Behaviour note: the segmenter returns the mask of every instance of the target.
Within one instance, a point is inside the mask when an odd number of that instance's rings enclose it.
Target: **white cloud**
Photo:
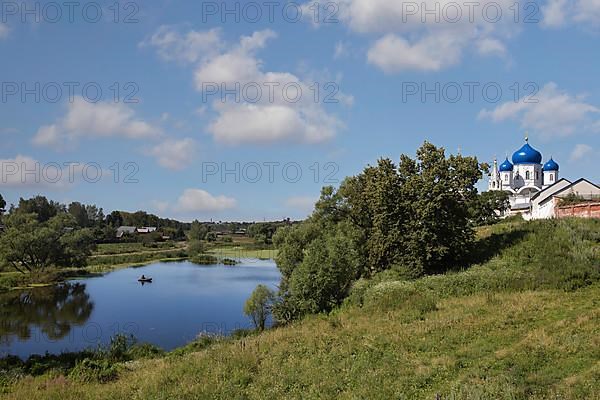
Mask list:
[[[195,63],[210,54],[214,54],[222,45],[221,36],[221,32],[219,28],[214,28],[204,32],[192,31],[182,34],[178,32],[171,26],[163,25],[148,39],[140,43],[140,47],[155,47],[160,57],[168,61],[177,61],[183,63]]]
[[[500,40],[491,38],[483,38],[477,42],[477,46],[478,52],[482,55],[495,55],[502,56],[506,54],[507,50],[504,44]]]
[[[547,27],[554,28],[565,26],[569,24],[588,24],[597,27],[600,23],[600,0],[549,0],[541,8],[543,17],[542,24]]]
[[[264,63],[257,55],[258,51],[266,47],[269,41],[277,37],[276,33],[268,28],[240,38],[238,42],[230,46],[221,45],[221,50],[216,54],[208,54],[198,62],[194,72],[194,81],[197,91],[207,91],[207,84],[216,85],[218,93],[204,93],[207,99],[213,99],[212,108],[217,114],[208,125],[208,131],[217,142],[232,145],[255,143],[271,143],[281,141],[290,141],[298,143],[318,143],[332,138],[343,125],[335,116],[328,114],[320,102],[324,100],[325,90],[319,93],[319,98],[315,102],[314,82],[308,82],[289,72],[265,72]],[[345,105],[352,104],[353,98],[339,91],[336,98]],[[222,100],[221,87],[237,92],[237,98],[229,94]]]
[[[412,43],[405,39],[394,34],[389,34],[376,41],[374,45],[369,49],[367,57],[370,64],[374,64],[387,73],[391,73],[410,70],[438,71],[449,66],[457,64],[460,60],[463,46],[461,42],[462,38],[458,36],[442,35],[429,35],[424,37],[416,42]]]
[[[268,29],[266,30],[254,32],[251,36],[241,36],[239,44],[227,51],[214,57],[207,58],[198,68],[195,73],[195,79],[197,90],[203,90],[203,83],[220,83],[230,84],[239,83],[243,85],[250,82],[261,82],[260,80],[262,73],[260,72],[263,62],[255,57],[255,52],[260,49],[265,47],[268,40],[277,37],[276,33]]]
[[[600,112],[600,108],[585,102],[583,96],[573,96],[559,89],[555,83],[550,82],[531,98],[523,98],[516,102],[506,102],[491,110],[483,109],[479,114],[479,118],[488,118],[495,122],[510,120],[518,120],[523,128],[534,130],[543,136],[571,136],[578,130],[589,130],[592,125],[599,123],[593,116]]]
[[[100,102],[96,103],[87,102],[81,97],[76,97],[73,102],[69,103],[66,115],[54,124],[42,126],[33,137],[33,144],[41,146],[62,146],[83,137],[124,137],[132,139],[138,139],[158,136],[162,133],[160,129],[136,117],[134,110],[121,103]]]
[[[519,23],[515,22],[512,12],[513,0],[485,0],[481,2],[464,3],[451,0],[398,1],[380,0],[339,0],[340,20],[359,34],[379,36],[371,46],[367,53],[367,61],[388,73],[395,73],[407,70],[428,71],[438,71],[459,64],[467,51],[476,51],[482,55],[503,55],[507,52],[505,42],[520,31]],[[499,8],[503,16],[496,22],[493,18]]]
[[[0,40],[8,37],[10,30],[8,26],[6,24],[0,23]]]
[[[567,19],[567,7],[569,7],[568,0],[548,0],[547,3],[542,6],[541,9],[543,17],[542,22],[543,25],[549,27],[557,27],[561,26],[565,24]]]
[[[223,211],[229,209],[235,208],[237,203],[235,199],[222,195],[214,196],[206,191],[199,189],[186,189],[179,198],[176,205],[176,210],[182,212],[210,212]]]
[[[248,143],[267,143],[279,141],[292,141],[308,143],[317,143],[322,142],[333,137],[341,124],[335,117],[330,116],[318,108],[300,110],[286,105],[227,104],[217,104],[219,115],[209,126],[209,131],[218,142],[233,145]]]
[[[153,156],[157,159],[158,164],[168,169],[175,170],[181,170],[187,167],[194,159],[196,152],[196,142],[190,138],[186,138],[179,140],[166,140],[156,145],[148,150],[146,154]]]
[[[584,158],[592,156],[593,152],[593,148],[590,146],[586,144],[577,144],[572,151],[570,156],[570,160],[574,162],[584,159]]]

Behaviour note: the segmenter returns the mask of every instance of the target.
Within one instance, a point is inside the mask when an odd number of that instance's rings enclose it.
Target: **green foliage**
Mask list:
[[[307,245],[301,263],[293,270],[288,279],[289,281],[288,292],[284,294],[283,302],[277,305],[276,312],[278,321],[285,322],[306,314],[332,310],[335,306],[339,305],[349,292],[352,283],[357,277],[359,273],[359,259],[354,247],[353,240],[354,230],[349,224],[340,224],[335,226],[333,230],[319,240],[314,240]]]
[[[209,230],[207,226],[197,221],[193,221],[187,235],[188,236],[188,240],[192,241],[196,241],[205,240],[207,234]]]
[[[67,208],[68,213],[72,215],[75,219],[79,227],[87,227],[98,226],[104,223],[104,214],[102,209],[94,205],[85,205],[78,202],[72,202]]]
[[[281,223],[271,222],[261,222],[250,225],[248,229],[248,235],[253,238],[254,238],[256,242],[261,243],[268,244],[272,243],[273,236],[277,230],[281,225]]]
[[[200,254],[189,258],[192,263],[203,265],[211,265],[216,264],[220,261],[219,260],[218,258],[212,255],[206,254]]]
[[[464,263],[474,241],[474,234],[469,207],[477,197],[476,184],[486,166],[478,163],[476,157],[446,156],[444,150],[426,142],[418,149],[416,160],[403,154],[397,167],[390,159],[381,159],[376,166],[367,166],[361,174],[346,179],[337,191],[331,187],[324,187],[311,218],[299,225],[280,229],[274,237],[274,242],[279,251],[276,260],[282,275],[280,288],[282,301],[276,307],[277,318],[284,321],[310,313],[330,310],[342,301],[354,280],[392,269],[403,276],[415,278],[427,274],[443,272]]]
[[[412,281],[406,281],[388,271],[377,274],[371,279],[361,279],[354,284],[347,303],[371,308],[384,309],[399,306],[395,301],[416,292],[423,294],[428,293],[439,298],[470,295],[483,292],[515,291],[553,289],[571,291],[592,285],[600,280],[600,255],[597,250],[600,239],[600,220],[562,219],[525,222],[514,224],[497,224],[490,235],[479,240],[476,247],[488,248],[493,254],[480,254],[482,265],[476,265],[464,271],[430,276]]]
[[[0,259],[3,264],[12,266],[16,270],[20,272],[40,272],[50,267],[80,267],[85,265],[87,260],[95,246],[92,233],[86,229],[77,229],[76,223],[73,217],[65,213],[58,214],[44,222],[40,222],[36,214],[27,214],[18,212],[9,215],[4,221],[6,226],[4,233],[0,237]]]
[[[26,199],[20,198],[18,206],[15,211],[15,212],[23,214],[35,214],[37,221],[43,223],[49,220],[53,217],[62,212],[65,212],[65,206],[59,203],[53,201],[49,201],[45,196],[36,196],[30,199]]]
[[[208,232],[206,235],[206,240],[209,242],[215,242],[217,239],[217,234],[214,232]]]
[[[271,312],[271,309],[274,298],[274,293],[269,288],[264,285],[258,285],[244,304],[244,313],[251,318],[254,325],[259,331],[263,331],[265,329],[266,323]]]
[[[122,363],[128,361],[152,358],[164,355],[164,351],[151,344],[138,344],[134,337],[118,334],[111,338],[110,344],[104,347],[100,346],[95,350],[86,350],[55,355],[50,354],[42,355],[32,355],[26,360],[22,360],[17,357],[12,356],[0,358],[0,386],[3,379],[9,381],[11,376],[28,375],[36,376],[47,374],[52,372],[66,375],[75,380],[85,383],[106,383],[117,379]]]
[[[470,204],[470,211],[471,217],[474,223],[479,226],[486,225],[490,225],[499,221],[499,217],[507,210],[508,210],[510,205],[508,196],[508,192],[502,191],[486,191],[476,196]]]
[[[69,377],[75,380],[85,383],[91,383],[95,382],[102,383],[106,383],[117,379],[118,375],[119,367],[108,360],[103,360],[105,359],[98,360],[86,358],[77,364],[69,373]]]
[[[194,240],[190,240],[188,244],[188,254],[192,257],[197,256],[205,252],[206,251],[206,247],[202,241],[196,239]]]
[[[565,206],[570,205],[579,204],[592,201],[596,201],[600,200],[600,196],[589,196],[585,197],[577,194],[578,193],[569,193],[569,194],[559,199],[559,206]]]

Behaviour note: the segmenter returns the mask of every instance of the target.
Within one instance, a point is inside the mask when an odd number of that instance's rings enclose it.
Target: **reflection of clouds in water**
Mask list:
[[[33,330],[39,330],[51,340],[62,339],[70,333],[72,326],[80,326],[86,323],[92,312],[94,305],[86,291],[86,284],[68,284],[9,292],[0,295],[0,344],[9,346],[13,339],[26,340],[31,338]]]

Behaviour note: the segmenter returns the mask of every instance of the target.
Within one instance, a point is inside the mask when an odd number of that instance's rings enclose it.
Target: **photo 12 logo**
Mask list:
[[[2,1],[0,5],[0,21],[3,23],[17,22],[22,23],[47,23],[54,24],[63,22],[70,23],[84,22],[87,23],[97,23],[104,20],[116,23],[123,23],[130,24],[139,22],[137,17],[140,10],[139,3],[130,1],[123,3],[113,2],[104,7],[99,2],[80,2],[74,1],[56,2]]]
[[[305,19],[312,21],[315,24],[333,24],[339,22],[338,17],[340,8],[338,3],[330,1],[328,2],[308,2],[304,3],[268,1],[265,2],[243,1],[226,2],[202,1],[201,17],[202,23],[208,23],[212,22],[221,23],[249,23],[249,24],[282,21],[289,23],[297,23]]]
[[[57,184],[74,183],[80,179],[87,183],[98,183],[103,177],[112,176],[113,183],[137,184],[139,181],[136,176],[139,171],[139,167],[137,163],[133,162],[127,162],[123,164],[116,162],[105,169],[98,162],[88,162],[84,163],[76,162],[62,162],[64,163],[52,162],[44,163],[29,161],[7,161],[5,160],[0,162],[0,175],[1,183],[9,185],[13,184]]]
[[[507,86],[496,82],[477,82],[473,81],[459,82],[454,81],[450,82],[402,82],[402,103],[414,102],[429,103],[455,103],[464,102],[473,103],[482,101],[488,103],[497,103],[502,100],[506,100],[507,92],[514,103],[539,103],[537,96],[540,90],[539,85],[535,82],[524,82],[526,83],[515,82]]]
[[[259,183],[274,183],[278,181],[295,184],[307,177],[315,183],[332,184],[338,184],[340,180],[336,177],[339,171],[339,165],[333,162],[328,162],[322,163],[316,162],[308,166],[303,167],[299,162],[292,162],[265,161],[263,162],[249,162],[243,163],[239,162],[231,163],[203,162],[201,168],[201,175],[202,183],[207,183],[210,181],[218,181],[222,183],[232,182],[237,183],[243,182],[252,184]]]
[[[283,102],[293,104],[301,102],[304,99],[314,103],[337,104],[341,101],[336,97],[340,92],[339,85],[335,82],[327,82],[323,84],[319,82],[315,82],[309,85],[298,82],[247,82],[243,83],[239,82],[232,83],[202,82],[202,100],[205,104],[210,100],[216,97],[223,103],[231,102],[238,103],[249,103],[253,104],[260,103],[274,103]]]
[[[99,82],[77,82],[73,81],[65,82],[28,82],[4,81],[0,83],[0,101],[4,104],[11,102],[32,103],[58,103],[66,99],[72,104],[76,98],[81,98],[90,103],[96,103],[102,101],[111,101],[115,103],[139,103],[139,99],[135,96],[139,93],[139,87],[137,83],[133,82],[124,82],[126,83],[115,82],[104,88]]]
[[[494,1],[467,1],[463,2],[451,1],[422,1],[418,2],[410,1],[402,1],[400,5],[401,11],[402,23],[411,23],[419,22],[424,24],[441,23],[447,24],[484,22],[494,24],[505,20],[517,23],[540,23],[540,5],[533,1],[524,2],[516,1],[510,4]]]

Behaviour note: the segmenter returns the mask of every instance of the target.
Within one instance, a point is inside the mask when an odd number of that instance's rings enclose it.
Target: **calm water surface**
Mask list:
[[[226,334],[238,328],[250,328],[251,322],[243,313],[243,304],[257,284],[264,284],[274,289],[279,282],[280,274],[272,260],[242,259],[242,263],[232,267],[223,265],[201,266],[187,262],[167,263],[158,263],[143,267],[119,270],[100,277],[74,281],[53,287],[10,292],[0,295],[0,357],[9,354],[26,357],[32,354],[57,353],[64,351],[76,351],[108,343],[113,335],[120,332],[133,334],[139,341],[152,343],[168,350],[184,345],[192,340],[201,332],[219,333]],[[142,285],[136,280],[142,274],[153,279],[153,283]]]

